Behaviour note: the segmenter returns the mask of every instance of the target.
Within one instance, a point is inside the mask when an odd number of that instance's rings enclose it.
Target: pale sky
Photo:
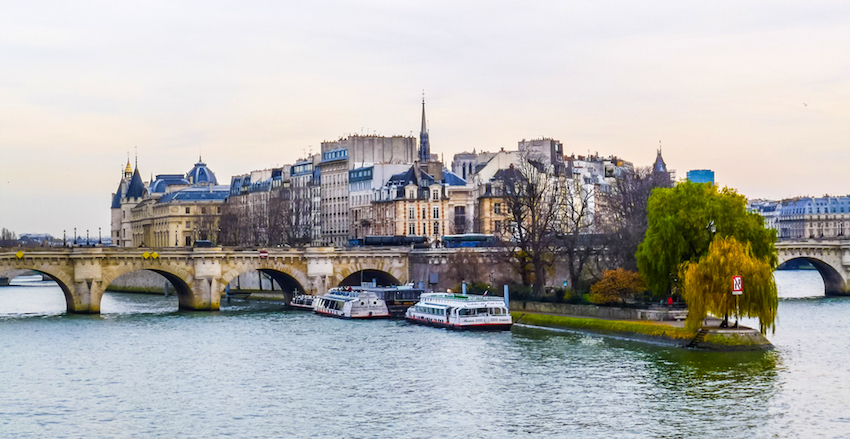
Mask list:
[[[661,140],[665,162],[683,178],[690,169],[713,169],[718,182],[754,199],[850,194],[850,57],[850,3],[837,1],[761,2],[601,1],[471,2],[454,1],[164,2],[23,1],[5,0],[0,5],[0,225],[19,233],[47,232],[60,237],[63,230],[108,234],[110,195],[116,188],[128,154],[138,150],[140,172],[146,181],[153,174],[187,172],[201,155],[223,185],[232,175],[290,163],[327,141],[352,133],[419,135],[421,90],[425,90],[432,151],[445,155],[446,163],[460,151],[515,149],[519,140],[545,136],[561,140],[567,153],[616,155],[639,165],[651,165]]]

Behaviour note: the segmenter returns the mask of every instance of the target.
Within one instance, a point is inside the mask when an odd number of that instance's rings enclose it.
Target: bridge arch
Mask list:
[[[258,271],[272,278],[281,288],[287,298],[296,291],[303,294],[308,291],[310,285],[309,281],[303,272],[294,268],[290,265],[271,261],[273,262],[253,264],[240,264],[223,273],[220,282],[222,285],[222,290],[239,276],[244,273],[251,271]]]
[[[102,289],[97,296],[99,310],[99,302],[103,294],[113,282],[123,275],[139,271],[150,271],[158,274],[162,276],[173,286],[181,308],[184,308],[183,303],[187,303],[194,294],[191,287],[193,276],[187,271],[177,266],[170,266],[139,264],[112,266],[111,269],[103,271],[103,276],[101,280]]]
[[[374,269],[362,269],[349,274],[339,282],[338,286],[357,286],[361,284],[361,282],[371,282],[374,280],[378,286],[393,286],[402,284],[395,276],[385,271]]]
[[[72,278],[66,273],[58,269],[54,266],[42,264],[22,264],[14,269],[4,270],[0,275],[8,277],[10,281],[14,278],[24,273],[24,271],[32,271],[45,276],[56,282],[62,291],[66,302],[66,309],[69,313],[73,311],[74,298],[73,293],[74,283]]]
[[[785,268],[786,266],[795,262],[804,261],[812,265],[822,277],[824,283],[825,295],[842,295],[847,294],[846,289],[846,280],[837,269],[830,264],[820,259],[810,256],[800,256],[781,258],[782,262],[778,268]]]

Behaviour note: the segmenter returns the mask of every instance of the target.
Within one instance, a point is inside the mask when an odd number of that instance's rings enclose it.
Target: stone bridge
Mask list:
[[[803,260],[812,264],[821,275],[824,282],[826,295],[850,295],[850,287],[847,286],[850,279],[850,240],[827,240],[809,239],[807,240],[784,240],[776,243],[779,263],[782,264],[796,260]]]
[[[241,250],[221,247],[205,248],[146,249],[142,248],[101,248],[75,247],[71,248],[0,248],[0,277],[10,278],[30,270],[46,275],[58,283],[65,296],[68,313],[99,313],[101,297],[111,282],[124,274],[140,270],[149,270],[164,276],[176,290],[180,309],[193,310],[218,310],[226,286],[241,273],[252,270],[263,272],[273,278],[289,296],[294,290],[320,294],[331,286],[360,284],[360,280],[377,280],[379,284],[396,284],[409,282],[409,249],[336,250],[331,248]]]

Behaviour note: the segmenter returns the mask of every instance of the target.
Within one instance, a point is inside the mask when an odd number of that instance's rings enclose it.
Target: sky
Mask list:
[[[0,5],[0,226],[22,233],[103,231],[108,236],[110,195],[116,190],[124,165],[138,153],[138,168],[146,181],[153,174],[188,172],[201,155],[223,185],[234,175],[282,165],[319,150],[321,142],[353,134],[418,135],[424,91],[432,152],[444,155],[446,162],[461,151],[515,149],[519,140],[546,137],[561,140],[567,153],[615,155],[642,167],[652,164],[660,144],[667,164],[682,178],[691,169],[713,169],[717,182],[754,199],[850,194],[850,29],[850,3],[837,1],[684,2],[680,1],[325,1],[298,2],[278,1],[3,1]]]

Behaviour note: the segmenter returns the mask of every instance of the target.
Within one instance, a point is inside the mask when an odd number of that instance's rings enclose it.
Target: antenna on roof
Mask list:
[[[137,171],[138,169],[138,155],[137,146],[134,146],[135,150],[135,167]]]

